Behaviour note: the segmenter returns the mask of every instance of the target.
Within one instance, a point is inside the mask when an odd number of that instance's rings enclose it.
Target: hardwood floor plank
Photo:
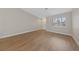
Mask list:
[[[72,37],[65,35],[56,33],[48,32],[44,30],[37,30],[39,31],[29,32],[31,33],[26,33],[19,35],[15,36],[2,39],[0,39],[0,51],[74,51],[79,50],[77,45],[73,39]]]

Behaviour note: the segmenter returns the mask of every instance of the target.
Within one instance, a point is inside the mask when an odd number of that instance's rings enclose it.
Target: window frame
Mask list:
[[[58,16],[53,18],[53,23],[54,27],[66,27],[66,17],[64,16]]]

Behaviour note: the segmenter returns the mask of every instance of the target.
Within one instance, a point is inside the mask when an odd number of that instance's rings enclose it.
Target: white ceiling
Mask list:
[[[62,13],[68,12],[72,11],[72,8],[49,8],[45,10],[45,8],[23,8],[21,9],[32,14],[33,15],[38,16],[36,17],[42,18],[48,16],[54,15]]]

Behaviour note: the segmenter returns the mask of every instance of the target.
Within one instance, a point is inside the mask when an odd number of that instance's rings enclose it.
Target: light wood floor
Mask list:
[[[1,39],[0,40],[0,50],[3,51],[61,51],[59,50],[64,51],[66,50],[67,51],[74,51],[78,50],[78,48],[75,42],[72,38],[72,37],[60,34],[59,34],[48,32],[44,30],[40,30],[32,32],[19,35],[7,38]]]

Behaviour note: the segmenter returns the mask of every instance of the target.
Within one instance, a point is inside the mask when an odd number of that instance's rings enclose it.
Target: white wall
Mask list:
[[[71,35],[72,37],[72,13],[70,12],[66,12],[68,13],[59,14],[47,17],[46,26],[46,30],[52,32],[61,33],[62,34]],[[51,19],[49,18],[52,17],[53,18],[58,16],[62,16],[62,15],[66,17],[66,26],[64,27],[54,27],[52,23],[53,23]]]
[[[28,13],[23,11],[20,9],[12,8],[14,9],[6,8],[4,9],[0,8],[0,38],[3,37],[9,36],[10,35],[14,35],[19,33],[33,31],[39,29],[39,24],[37,18],[38,20],[38,18]]]
[[[72,15],[72,21],[73,19],[72,24],[73,22],[72,26],[73,24],[73,35],[74,39],[79,46],[79,9],[74,9]]]

